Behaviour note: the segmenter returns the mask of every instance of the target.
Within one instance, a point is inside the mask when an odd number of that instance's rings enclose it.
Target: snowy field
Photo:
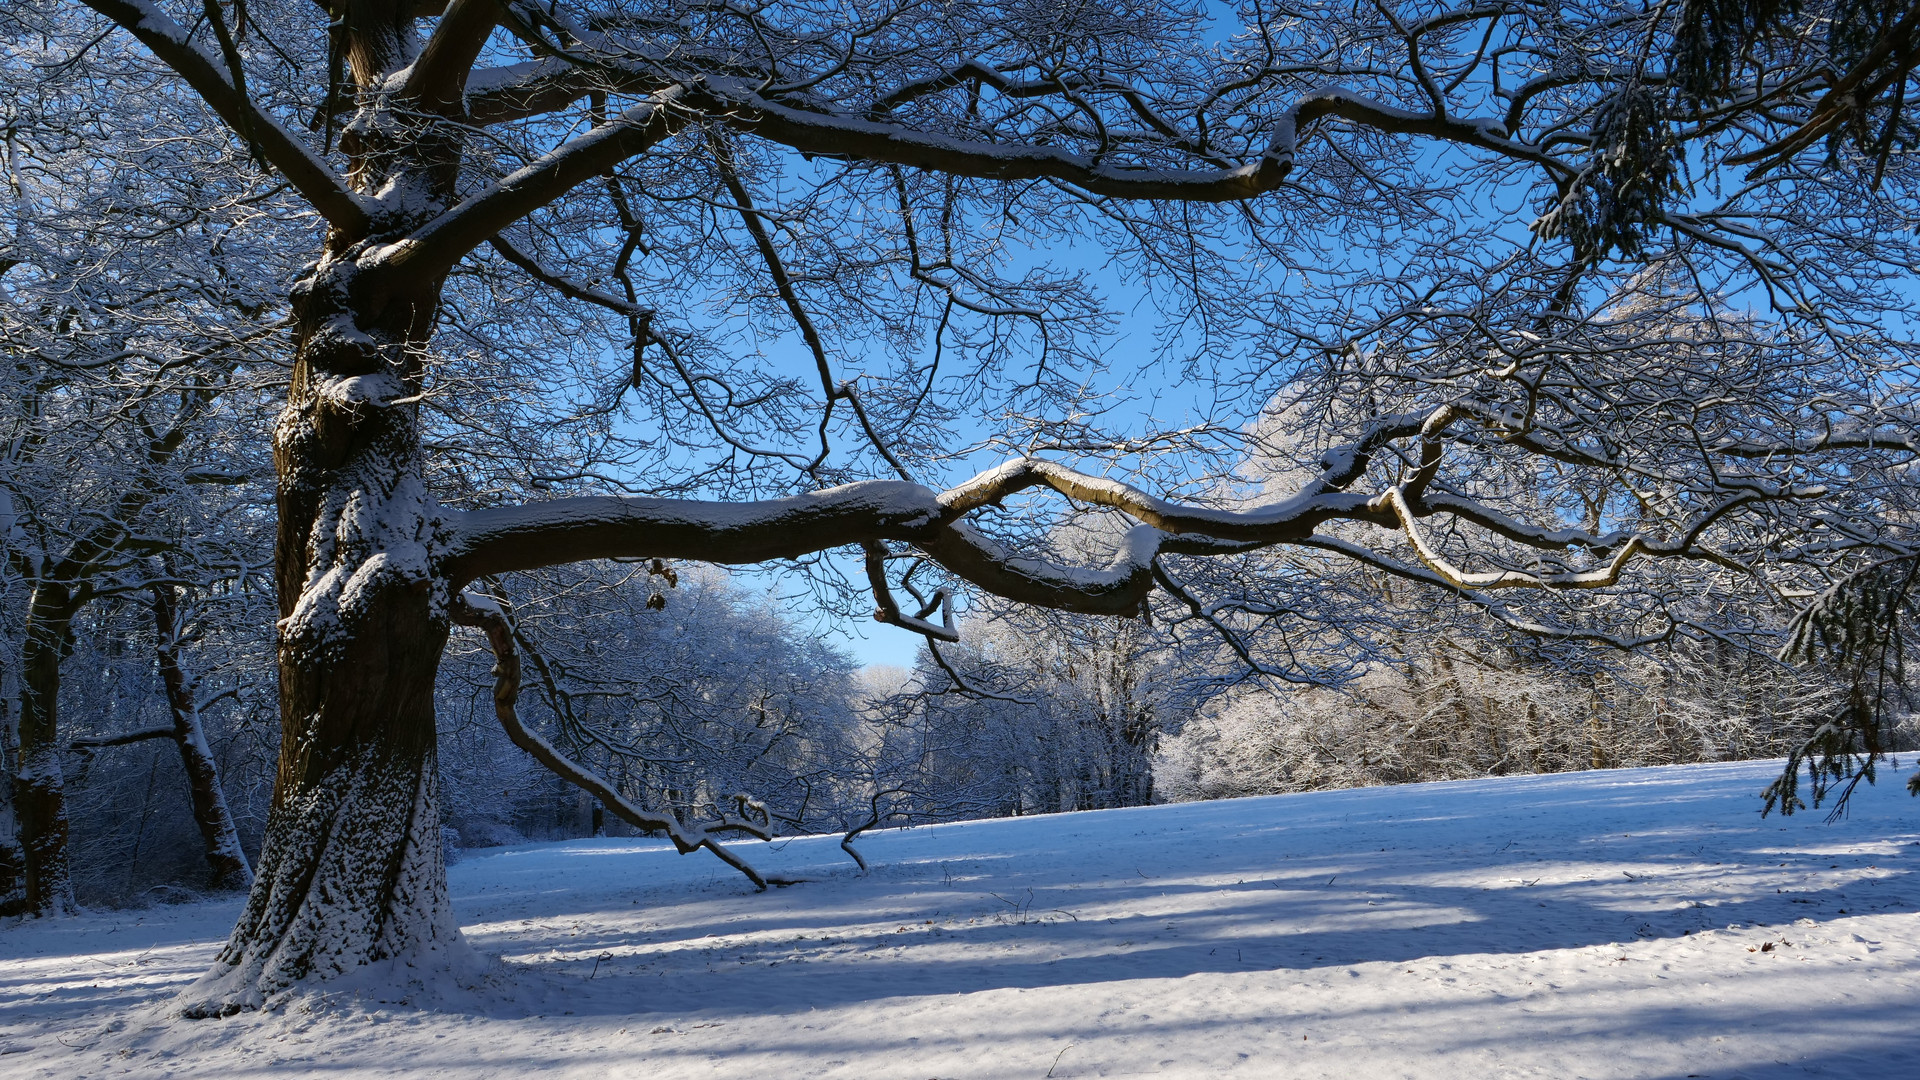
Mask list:
[[[876,869],[862,879],[829,837],[741,847],[765,870],[814,879],[759,896],[710,856],[679,857],[651,842],[597,839],[472,853],[450,871],[456,909],[473,944],[509,964],[482,989],[426,1010],[344,990],[298,999],[280,1011],[219,1021],[167,1022],[166,997],[206,968],[239,906],[231,900],[0,929],[0,1078],[325,1076],[877,1078],[1272,1077],[1920,1077],[1920,807],[1895,773],[1859,793],[1851,818],[1828,826],[1822,813],[1761,820],[1756,794],[1777,765],[1745,763],[1434,784],[960,824],[872,835],[860,845]]]

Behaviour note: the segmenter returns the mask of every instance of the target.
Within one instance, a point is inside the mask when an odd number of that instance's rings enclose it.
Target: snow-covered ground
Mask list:
[[[165,1020],[165,998],[207,967],[238,906],[227,900],[0,929],[0,1077],[486,1076],[679,1077],[1061,1078],[1133,1075],[1287,1077],[1920,1077],[1920,808],[1896,773],[1857,795],[1852,817],[1829,826],[1818,813],[1760,819],[1756,794],[1777,764],[1746,763],[1421,785],[960,824],[871,835],[861,844],[876,870],[861,878],[830,837],[741,847],[765,870],[815,879],[759,896],[710,856],[679,857],[655,843],[598,839],[473,853],[450,871],[457,911],[473,944],[512,965],[492,989],[428,1010],[343,991],[299,999],[277,1013],[195,1022]]]

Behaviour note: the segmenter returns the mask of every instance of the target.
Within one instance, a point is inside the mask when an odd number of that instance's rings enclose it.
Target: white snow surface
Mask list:
[[[1827,825],[1822,812],[1761,819],[1757,793],[1779,764],[1756,762],[1455,782],[976,822],[869,834],[860,842],[875,871],[861,878],[830,836],[739,846],[764,871],[813,879],[762,895],[705,852],[683,858],[656,841],[595,839],[473,852],[449,871],[455,909],[472,944],[503,959],[478,987],[438,987],[408,1003],[390,971],[306,991],[272,1011],[204,1022],[170,1019],[168,1000],[209,966],[239,906],[227,900],[19,924],[0,930],[0,1078],[319,1076],[880,1078],[1269,1077],[1920,1077],[1920,806],[1893,771],[1857,794],[1850,818]]]

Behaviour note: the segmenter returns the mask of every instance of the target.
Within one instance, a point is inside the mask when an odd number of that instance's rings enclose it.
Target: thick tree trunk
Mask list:
[[[361,974],[391,992],[430,993],[473,961],[448,904],[437,798],[434,682],[449,626],[450,587],[442,568],[447,538],[425,484],[418,405],[444,271],[399,275],[379,269],[395,243],[454,202],[463,128],[429,120],[435,109],[458,114],[462,83],[436,76],[432,95],[403,103],[374,90],[415,59],[431,74],[461,47],[420,56],[412,5],[337,4],[339,53],[362,103],[339,143],[352,162],[347,181],[367,201],[367,220],[330,230],[323,252],[291,292],[296,351],[288,401],[274,434],[279,522],[276,544],[282,742],[273,804],[249,902],[213,970],[182,995],[186,1016],[222,1015],[263,1005],[293,985]],[[464,5],[461,25],[486,29],[485,5]],[[463,35],[466,49],[479,50],[483,33]]]
[[[71,914],[75,909],[68,855],[68,826],[57,727],[60,665],[72,649],[71,622],[76,606],[69,591],[58,583],[43,583],[32,590],[22,656],[17,770],[13,779],[13,799],[18,821],[24,883],[23,911],[38,916]]]
[[[424,485],[416,399],[422,379],[419,346],[430,330],[438,282],[426,283],[425,298],[364,295],[355,261],[367,245],[328,254],[295,290],[294,307],[300,336],[290,398],[275,435],[280,519],[277,550],[282,743],[274,802],[249,902],[215,968],[186,992],[181,1003],[187,1016],[221,1015],[262,1005],[297,982],[334,979],[366,968],[383,983],[433,984],[470,958],[448,906],[436,790],[434,679],[448,630],[448,587],[436,567],[443,540]]]
[[[203,838],[212,888],[228,890],[247,889],[253,877],[221,786],[218,767],[207,743],[192,686],[179,660],[177,620],[172,586],[156,585],[153,590],[157,642],[156,656],[172,718],[173,734],[188,779],[191,810]]]

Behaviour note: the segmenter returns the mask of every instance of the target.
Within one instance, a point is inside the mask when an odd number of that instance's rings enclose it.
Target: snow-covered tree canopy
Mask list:
[[[1367,620],[1364,590],[1322,588],[1344,566],[1419,583],[1532,634],[1620,643],[1749,629],[1731,597],[1811,589],[1849,561],[1904,548],[1907,492],[1895,469],[1913,456],[1905,275],[1918,261],[1905,97],[1920,12],[1843,0],[1797,4],[1487,3],[762,3],[599,0],[337,0],[278,9],[169,0],[46,0],[44,33],[130,33],[226,121],[239,144],[326,222],[313,260],[290,285],[293,385],[275,435],[283,734],[280,785],[251,903],[191,1010],[219,1014],[377,959],[442,957],[461,946],[447,914],[437,832],[431,687],[454,615],[511,638],[476,592],[515,572],[594,558],[671,558],[749,564],[860,550],[879,619],[948,640],[953,588],[1079,613],[1137,615],[1155,592],[1253,668],[1314,680],[1323,668],[1296,662],[1295,632]]]
[[[606,410],[604,467],[553,484],[724,495],[726,503],[567,502],[443,517],[445,573],[455,580],[589,556],[658,555],[757,563],[860,542],[911,545],[973,585],[1029,602],[1116,614],[1140,610],[1155,558],[1305,541],[1330,520],[1360,520],[1389,531],[1410,574],[1461,588],[1610,586],[1637,555],[1713,555],[1712,526],[1820,488],[1817,451],[1907,448],[1889,317],[1906,303],[1885,277],[1909,255],[1899,168],[1875,186],[1845,159],[1748,176],[1736,165],[1803,139],[1846,57],[1800,45],[1720,63],[1719,91],[1668,73],[1675,47],[1717,48],[1720,14],[1620,5],[1260,5],[1228,13],[1200,6],[482,3],[335,5],[280,25],[193,11],[190,29],[149,3],[95,3],[171,64],[325,217],[350,270],[323,259],[299,290],[303,307],[420,311],[420,286],[497,255],[568,300],[621,316],[633,369],[572,371],[551,381]],[[1034,487],[1147,524],[1085,569],[1014,557],[977,522],[979,511]],[[1181,319],[1158,345],[1112,348],[1098,281],[1043,252],[1073,242],[1104,251]],[[1098,422],[1112,367],[1145,353],[1207,385],[1171,432],[1156,414]],[[1624,483],[1584,529],[1570,529],[1542,477],[1471,493],[1470,473],[1544,462]],[[373,329],[319,314],[309,344],[365,368],[389,345]],[[1279,454],[1321,461],[1287,490],[1236,488],[1221,465]],[[1298,393],[1306,373],[1324,396],[1281,445],[1246,424]],[[821,486],[891,472],[904,481],[996,453],[1018,459],[949,485]],[[339,388],[327,414],[435,391],[368,380]],[[1100,477],[1132,466],[1154,481],[1129,488]],[[810,387],[783,352],[807,354],[818,377]],[[1547,497],[1524,516],[1491,504]],[[742,509],[741,495],[791,495]]]
[[[38,35],[10,9],[0,19],[0,136],[4,136],[4,194],[0,199],[0,638],[8,777],[0,785],[0,911],[29,897],[41,910],[69,907],[62,760],[74,735],[117,740],[125,730],[60,730],[61,670],[94,606],[152,602],[168,639],[187,634],[197,608],[236,613],[271,576],[263,540],[270,527],[271,457],[259,434],[286,390],[278,331],[290,247],[311,236],[285,186],[242,167],[229,134],[191,92],[132,40],[98,41],[81,54],[63,25]],[[174,654],[169,663],[184,705],[191,690]],[[151,137],[156,112],[176,118],[165,138]],[[17,811],[30,852],[19,852],[10,822]],[[183,606],[174,601],[180,587],[200,594]],[[265,620],[254,618],[250,638],[265,638]]]

